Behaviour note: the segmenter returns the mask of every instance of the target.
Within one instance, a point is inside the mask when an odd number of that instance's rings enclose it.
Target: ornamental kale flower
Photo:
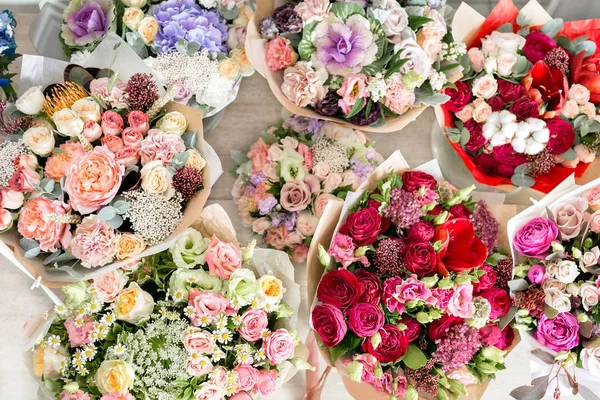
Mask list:
[[[14,37],[14,33],[16,26],[16,21],[12,14],[9,10],[5,10],[0,13],[0,55],[7,57],[14,56],[17,45],[16,45]]]
[[[110,0],[73,0],[64,11],[61,37],[67,46],[80,47],[84,47],[99,42],[106,35],[109,30],[113,30],[116,16],[114,2]]]
[[[211,55],[227,52],[227,26],[225,21],[216,10],[205,10],[196,4],[194,0],[169,0],[151,7],[151,13],[158,22],[160,27],[155,39],[154,48],[159,54],[166,53],[176,50],[176,44],[181,38],[189,43],[194,42],[200,45],[199,50],[207,49]]]

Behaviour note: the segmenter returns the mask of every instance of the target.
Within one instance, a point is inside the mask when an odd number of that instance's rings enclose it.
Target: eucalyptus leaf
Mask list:
[[[572,148],[561,154],[561,158],[562,157],[567,160],[574,160],[578,157],[577,156],[574,150]]]
[[[34,248],[39,247],[39,243],[36,240],[27,238],[22,238],[18,241],[20,246],[23,250],[27,251]]]
[[[581,53],[579,52],[585,51],[586,52],[585,56],[588,57],[592,56],[596,51],[597,47],[596,43],[592,41],[585,41],[576,45],[576,53]]]
[[[123,215],[124,214],[129,210],[130,206],[130,205],[127,201],[123,200],[117,200],[113,205],[113,207],[119,215]]]
[[[187,55],[187,46],[188,44],[186,40],[182,38],[176,42],[175,47],[178,52],[184,55]]]
[[[578,390],[579,388],[579,392],[578,394],[585,400],[600,400],[600,397],[597,395],[591,390],[585,386],[580,384],[579,383]]]
[[[575,53],[576,49],[576,44],[570,40],[570,39],[565,36],[561,36],[556,39],[558,45],[564,48],[568,51],[572,53]]]
[[[427,91],[422,89],[423,88],[419,88],[415,90],[415,99],[414,106],[425,105],[430,107],[434,107],[446,103],[450,98],[449,96],[441,93],[437,93],[431,94],[427,93]]]
[[[40,247],[35,247],[30,249],[25,252],[24,257],[28,259],[37,257],[40,253],[41,251]]]
[[[556,18],[549,21],[545,24],[543,26],[541,29],[542,32],[547,35],[551,38],[555,38],[558,34],[563,28],[564,24],[564,20],[560,18]]]
[[[200,44],[196,42],[188,42],[187,49],[187,54],[188,56],[192,56],[200,50]]]
[[[111,206],[108,206],[104,207],[99,211],[97,215],[99,219],[104,221],[108,221],[114,218],[117,214],[117,212],[115,208]]]
[[[513,321],[518,310],[518,308],[513,306],[511,306],[507,314],[506,314],[500,318],[498,326],[501,331],[508,327],[511,322]]]
[[[187,149],[188,148],[195,148],[197,139],[197,135],[196,132],[192,131],[188,131],[182,135],[182,138]]]
[[[512,280],[508,282],[509,289],[513,292],[520,292],[525,290],[528,289],[529,285],[525,279],[518,279],[516,280]]]
[[[555,357],[550,353],[541,349],[535,349],[531,351],[531,354],[535,356],[540,360],[546,364],[551,365],[553,365],[555,361]]]
[[[128,44],[140,57],[140,58],[144,59],[148,57],[148,49],[141,35],[137,32],[127,32],[125,35],[125,39]]]
[[[546,317],[550,319],[552,319],[556,317],[559,313],[556,309],[552,307],[547,304],[544,304],[543,310]]]
[[[115,215],[113,218],[107,221],[106,221],[108,225],[114,229],[118,229],[123,223],[123,218],[119,215]]]
[[[522,174],[516,174],[512,176],[511,181],[513,185],[520,187],[525,187],[525,188],[533,186],[535,184],[535,180],[532,178],[526,175]]]
[[[497,32],[498,31],[502,33],[512,33],[513,31],[513,27],[512,23],[506,23],[497,28]]]
[[[44,259],[43,264],[46,265],[54,263],[58,257],[62,254],[61,251],[62,250],[57,250]]]
[[[519,12],[519,13],[516,20],[517,24],[522,27],[528,26],[530,23],[530,21],[526,14],[522,13],[524,12]]]
[[[464,128],[461,131],[461,135],[460,144],[464,146],[465,145],[469,142],[470,138],[470,132],[468,129]]]
[[[55,186],[55,182],[52,180],[51,180],[45,184],[44,189],[46,192],[51,193],[54,191]]]
[[[230,155],[232,159],[236,165],[241,165],[249,161],[250,160],[245,154],[238,150],[230,150]]]
[[[521,386],[513,390],[510,394],[512,397],[518,400],[540,400],[544,397],[549,385],[549,376],[540,376],[540,377],[533,379],[530,385]]]

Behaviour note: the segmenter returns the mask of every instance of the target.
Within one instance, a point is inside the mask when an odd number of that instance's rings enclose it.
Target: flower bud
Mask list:
[[[242,256],[243,262],[247,262],[249,260],[253,257],[257,241],[254,239],[244,248],[242,252]]]
[[[457,191],[453,198],[450,199],[447,203],[448,206],[452,206],[458,204],[463,203],[469,200],[470,199],[470,195],[475,189],[475,185],[472,185],[468,187]]]
[[[306,370],[315,371],[316,368],[307,362],[307,361],[300,357],[293,357],[290,361],[295,368],[300,371]]]
[[[481,353],[480,353],[483,357],[496,363],[503,363],[504,361],[504,357],[506,353],[506,351],[498,349],[497,347],[493,346],[487,346],[483,348],[482,347]]]
[[[75,381],[73,381],[63,386],[63,389],[69,392],[69,393],[73,393],[79,390],[79,386],[77,382]]]
[[[580,249],[575,247],[573,247],[571,251],[572,251],[572,254],[575,259],[580,259],[582,257],[582,253]]]
[[[428,314],[422,311],[416,314],[416,318],[418,322],[422,324],[426,324],[431,322],[434,320]]]
[[[529,310],[525,309],[519,309],[516,314],[519,317],[524,318],[529,316]]]
[[[362,377],[363,365],[357,361],[352,361],[346,365],[346,372],[348,375],[353,381],[360,382]]]
[[[318,258],[321,264],[325,267],[329,267],[331,261],[331,257],[330,256],[325,249],[320,243],[318,246]]]
[[[453,289],[455,286],[454,282],[451,279],[447,278],[442,278],[438,283],[438,287],[441,289]]]
[[[423,283],[424,283],[427,288],[433,288],[439,280],[439,276],[435,275],[431,277],[424,277],[419,280]]]
[[[587,314],[585,313],[580,313],[577,315],[577,319],[579,323],[584,323],[589,321],[589,318]]]
[[[584,248],[587,249],[591,248],[593,245],[593,240],[589,237],[584,240],[583,245]]]
[[[383,371],[380,365],[379,365],[375,368],[374,369],[374,374],[379,380],[383,375]]]
[[[373,349],[377,349],[382,340],[381,336],[379,332],[377,332],[370,338],[373,348]]]
[[[449,214],[447,211],[445,211],[441,213],[434,218],[433,223],[435,225],[440,225],[444,223],[447,219]]]
[[[72,308],[76,307],[80,304],[85,300],[87,296],[86,289],[87,287],[85,281],[80,281],[78,282],[69,284],[62,287],[61,289],[65,294],[65,303],[67,307]]]
[[[564,246],[559,242],[557,242],[553,241],[551,244],[552,252],[564,252],[565,250]]]

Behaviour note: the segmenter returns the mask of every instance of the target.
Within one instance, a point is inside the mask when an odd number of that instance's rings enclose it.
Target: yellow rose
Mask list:
[[[242,76],[250,76],[255,72],[254,68],[247,57],[244,47],[237,47],[229,52],[229,57],[237,62],[240,66],[240,71]]]
[[[120,360],[107,360],[102,362],[96,374],[96,384],[101,393],[115,393],[127,391],[132,388],[135,377],[135,372],[132,366]]]
[[[285,291],[282,281],[275,277],[270,275],[265,275],[258,280],[259,288],[259,292],[258,297],[260,304],[267,304],[274,305],[278,304],[281,300]]]
[[[159,29],[159,25],[155,18],[149,16],[145,16],[140,22],[138,26],[138,32],[146,44],[150,44],[154,42],[155,37]]]
[[[64,346],[60,346],[58,351],[46,346],[37,346],[33,353],[33,372],[36,377],[48,379],[54,379],[58,378],[62,363],[67,360],[66,354],[68,354],[68,352]]]
[[[172,178],[168,170],[160,160],[156,160],[147,163],[140,171],[141,177],[141,186],[144,191],[148,193],[161,194],[168,198],[172,197],[174,193],[174,189],[171,184]]]
[[[179,112],[175,111],[168,113],[162,117],[157,126],[160,130],[166,133],[181,135],[185,133],[187,128],[187,121],[184,115]]]
[[[218,72],[224,77],[231,80],[235,80],[239,76],[241,71],[241,67],[238,62],[230,58],[224,58],[219,62],[218,67]]]
[[[123,22],[129,29],[133,31],[137,31],[141,22],[144,17],[144,12],[138,8],[133,7],[129,8],[126,8],[124,12],[123,18]]]
[[[185,152],[188,153],[188,158],[185,165],[186,166],[194,168],[201,170],[203,170],[207,163],[203,156],[195,149],[190,149]]]
[[[117,260],[123,260],[132,257],[136,256],[144,250],[146,246],[145,241],[140,237],[132,233],[123,233],[119,238],[118,246],[118,250],[116,256]]]
[[[134,282],[126,289],[121,292],[118,296],[115,303],[116,305],[115,309],[117,319],[133,324],[137,324],[140,320],[153,312],[154,306],[154,301],[151,295],[140,288],[138,284]]]

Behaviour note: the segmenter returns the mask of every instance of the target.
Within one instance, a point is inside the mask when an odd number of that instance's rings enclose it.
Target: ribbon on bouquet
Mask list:
[[[307,370],[306,373],[306,393],[303,398],[303,400],[320,400],[322,390],[328,376],[331,371],[332,367],[328,365],[323,371],[320,371],[319,351],[314,331],[311,330],[308,335],[306,340],[306,344],[309,350],[309,354],[308,363],[315,367],[315,371]]]

